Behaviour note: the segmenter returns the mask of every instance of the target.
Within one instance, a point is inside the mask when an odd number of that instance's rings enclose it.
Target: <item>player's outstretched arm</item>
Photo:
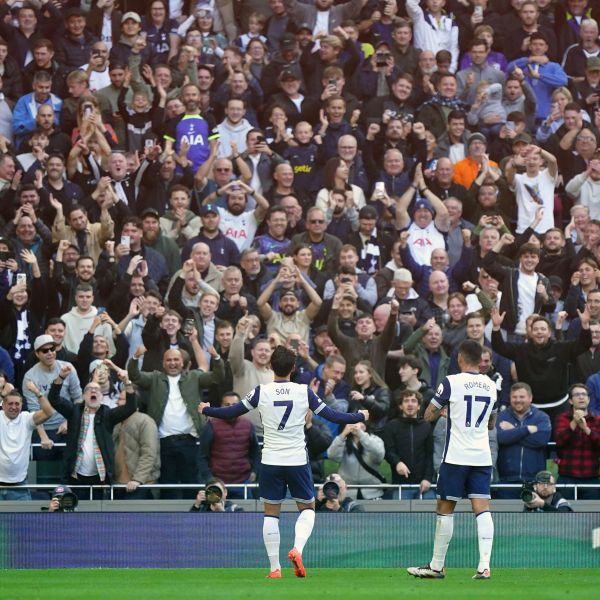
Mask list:
[[[239,402],[231,406],[216,408],[211,407],[210,403],[202,402],[198,406],[198,412],[203,415],[228,420],[242,415],[250,411],[240,402]]]
[[[308,393],[309,406],[312,411],[325,419],[338,424],[352,424],[360,422],[366,422],[369,417],[369,410],[360,410],[355,413],[346,413],[334,410],[324,404],[322,400],[309,388]]]

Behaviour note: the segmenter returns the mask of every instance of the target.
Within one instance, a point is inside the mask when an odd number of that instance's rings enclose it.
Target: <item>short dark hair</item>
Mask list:
[[[574,383],[569,387],[568,391],[568,395],[569,399],[571,399],[573,394],[573,390],[576,388],[580,388],[584,389],[589,395],[589,389],[585,383]]]
[[[447,123],[448,123],[452,120],[461,120],[466,121],[466,116],[464,112],[459,110],[451,110],[448,114],[447,119]]]
[[[224,398],[226,397],[230,397],[232,396],[237,398],[238,402],[242,399],[241,398],[239,394],[234,391],[228,391],[224,393],[223,394],[221,398],[220,404],[222,404]]]
[[[289,349],[282,345],[278,345],[274,350],[271,357],[271,367],[277,377],[285,377],[289,375],[294,371],[297,358],[296,354],[293,350]]]
[[[59,324],[66,328],[66,323],[59,317],[52,317],[47,320],[46,327],[46,331],[49,326],[51,326],[57,324]]]
[[[479,343],[473,340],[464,340],[459,346],[458,351],[459,355],[462,355],[464,360],[470,365],[478,365],[481,359],[482,352],[483,348]]]
[[[419,391],[406,389],[400,392],[396,400],[397,405],[400,405],[407,398],[414,396],[416,399],[420,407],[423,401],[423,396]]]
[[[404,367],[403,366],[407,365],[414,369],[418,370],[417,376],[419,376],[423,370],[423,365],[421,360],[413,355],[408,354],[397,360],[398,368]]]

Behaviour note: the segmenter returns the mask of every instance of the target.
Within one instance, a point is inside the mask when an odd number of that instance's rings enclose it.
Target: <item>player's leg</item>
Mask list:
[[[289,473],[288,486],[300,512],[295,525],[295,532],[294,545],[288,554],[288,556],[294,568],[295,575],[298,577],[306,577],[306,571],[303,564],[302,557],[302,553],[314,527],[315,517],[314,488],[311,469],[309,464],[301,466],[288,467]]]
[[[269,465],[261,465],[261,476],[259,484],[260,497],[264,504],[263,536],[263,540],[270,564],[270,571],[269,578],[281,578],[281,567],[279,558],[280,542],[279,517],[281,505],[286,495],[287,490],[285,482],[279,471],[280,467]]]
[[[468,482],[468,496],[471,500],[472,510],[476,518],[478,537],[479,554],[480,556],[477,571],[473,578],[476,579],[490,579],[490,562],[492,550],[494,534],[494,525],[490,509],[490,484],[492,472],[492,467],[473,467],[471,475]]]
[[[448,548],[453,535],[454,521],[454,513],[456,502],[464,496],[465,468],[461,466],[442,463],[437,484],[437,513],[433,552],[432,558],[429,564],[422,567],[409,567],[408,572],[416,577],[440,579],[445,577],[444,565]]]

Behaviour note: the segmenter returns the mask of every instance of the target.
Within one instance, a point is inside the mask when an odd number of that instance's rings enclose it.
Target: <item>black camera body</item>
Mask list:
[[[387,66],[389,58],[392,56],[389,52],[377,52],[376,55],[376,66],[379,67],[383,67]]]
[[[537,494],[534,488],[535,482],[524,482],[520,491],[519,495],[521,500],[525,503],[530,503],[534,498]]]
[[[54,489],[52,494],[52,498],[57,498],[59,502],[59,512],[74,512],[78,504],[78,498],[76,494],[67,486],[60,486]]]

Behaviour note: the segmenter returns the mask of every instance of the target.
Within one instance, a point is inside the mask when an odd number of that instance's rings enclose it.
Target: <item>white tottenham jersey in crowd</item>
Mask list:
[[[446,436],[443,461],[447,463],[458,465],[477,466],[491,466],[492,462],[488,433],[488,422],[491,414],[496,411],[497,391],[494,382],[484,374],[463,372],[445,377],[431,402],[440,409],[447,405],[448,412]]]
[[[306,414],[310,408],[316,415],[326,406],[305,384],[298,384],[287,381],[275,381],[270,383],[259,385],[242,399],[242,403],[249,410],[258,408],[264,429],[264,443],[261,462],[268,465],[285,466],[305,465],[308,461],[304,429]]]

